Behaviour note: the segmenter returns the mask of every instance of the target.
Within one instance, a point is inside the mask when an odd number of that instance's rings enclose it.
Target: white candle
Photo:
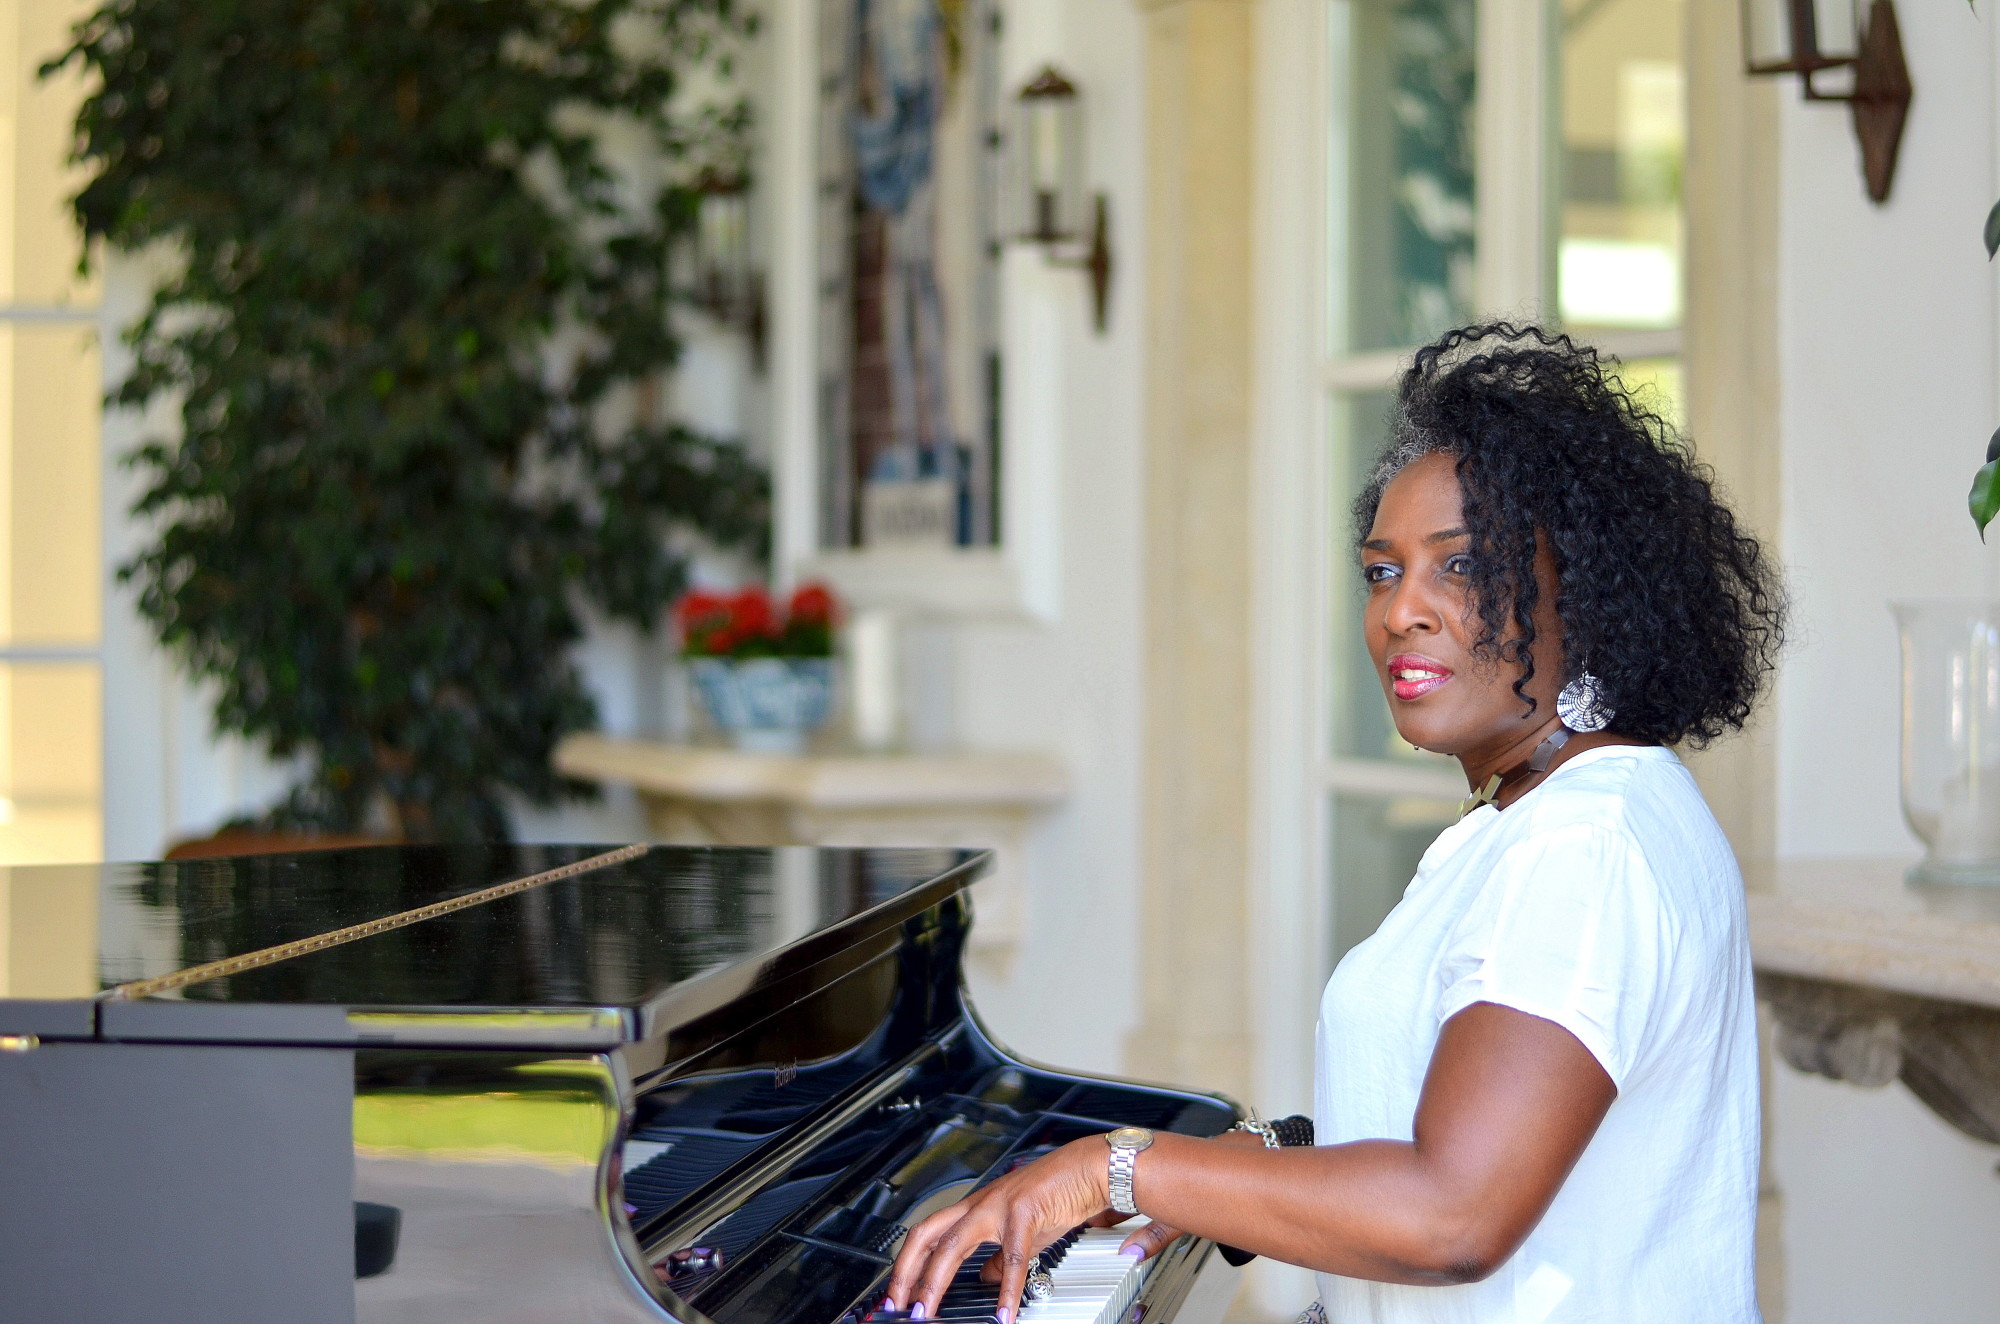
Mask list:
[[[897,656],[897,622],[894,612],[876,609],[855,612],[846,629],[851,701],[852,734],[856,745],[866,750],[883,751],[894,747],[899,734],[900,714]]]

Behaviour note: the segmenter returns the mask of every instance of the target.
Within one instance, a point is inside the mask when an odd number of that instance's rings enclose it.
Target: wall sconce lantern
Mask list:
[[[723,326],[743,331],[750,339],[755,367],[762,371],[764,340],[764,304],[761,274],[753,268],[750,240],[750,201],[748,180],[740,175],[725,176],[704,172],[695,186],[699,197],[694,225],[694,302]]]
[[[1040,245],[1049,264],[1080,269],[1089,274],[1095,330],[1102,335],[1107,326],[1112,263],[1109,240],[1107,195],[1094,195],[1090,237],[1082,240],[1079,231],[1084,199],[1083,174],[1083,126],[1079,93],[1073,82],[1049,65],[1018,92],[1015,159],[1016,199],[1006,230],[1016,239]]]
[[[1844,101],[1850,104],[1869,197],[1878,204],[1887,201],[1913,90],[1892,0],[1872,0],[1863,23],[1860,0],[1741,0],[1747,73],[1754,75],[1797,74],[1808,101]],[[1852,69],[1851,83],[1845,91],[1826,91],[1817,80],[1835,69]]]

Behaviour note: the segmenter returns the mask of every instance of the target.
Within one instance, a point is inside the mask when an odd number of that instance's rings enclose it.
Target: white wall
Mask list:
[[[279,797],[287,783],[285,774],[240,741],[215,739],[203,696],[178,676],[135,611],[133,591],[116,584],[116,569],[147,542],[147,532],[128,515],[143,486],[142,476],[122,466],[121,459],[145,439],[174,435],[178,405],[160,404],[143,416],[107,410],[102,427],[106,591],[104,595],[104,855],[111,860],[156,858],[175,841],[208,833],[225,820]],[[140,313],[163,269],[159,254],[131,257],[112,254],[105,258],[100,339],[107,387],[128,373],[132,357],[118,336]]]
[[[1780,1069],[1774,1074],[1772,1105],[1777,1117],[1771,1141],[1784,1206],[1787,1324],[1887,1324],[1891,1321],[1920,1321],[1924,1324],[1990,1324],[2000,1313],[2000,1180],[1994,1173],[1996,1150],[1962,1135],[1928,1110],[1899,1084],[1875,1091]]]
[[[1787,100],[1784,108],[1780,336],[1783,383],[1783,551],[1795,600],[1798,639],[1786,668],[1781,696],[1779,850],[1787,856],[1904,854],[1917,848],[1900,820],[1897,789],[1897,638],[1885,604],[1894,598],[1978,594],[1999,588],[2000,544],[1983,549],[1965,512],[1965,493],[1995,423],[1995,285],[1979,243],[1980,225],[1997,195],[1993,122],[1993,40],[2000,14],[1919,0],[1899,8],[1916,94],[1890,202],[1876,208],[1864,194],[1850,120],[1843,106]]]
[[[1965,512],[1964,494],[2000,413],[1996,392],[1996,282],[1979,245],[1980,223],[2000,191],[1994,127],[2000,12],[1918,0],[1898,7],[1916,94],[1890,203],[1878,209],[1866,200],[1846,108],[1787,99],[1783,115],[1780,329],[1782,373],[1783,555],[1795,601],[1797,641],[1784,668],[1779,698],[1779,850],[1785,857],[1916,855],[1898,808],[1898,655],[1887,603],[1896,598],[2000,593],[2000,547],[1982,548]],[[1801,1076],[1779,1065],[1773,1089],[1772,1160],[1782,1200],[1790,1324],[1852,1324],[1893,1319],[1992,1320],[2000,1310],[2000,1190],[1995,1151],[1952,1132],[1900,1087],[1870,1092]]]
[[[1037,396],[1015,412],[1048,428],[1059,471],[1054,560],[1060,571],[1053,622],[965,624],[955,630],[958,736],[970,748],[1051,750],[1068,760],[1074,793],[1032,836],[1025,870],[1027,939],[1011,963],[972,967],[973,997],[1001,1040],[1033,1058],[1088,1070],[1117,1073],[1124,1039],[1137,1019],[1137,924],[1130,914],[1138,894],[1141,735],[1142,379],[1143,38],[1139,10],[1128,0],[1015,0],[1003,45],[1007,87],[1020,84],[1043,62],[1056,62],[1074,77],[1086,98],[1089,184],[1109,194],[1116,268],[1107,335],[1091,330],[1086,282],[1080,273],[1048,270],[1024,252],[1010,262],[1007,292],[1009,372]]]

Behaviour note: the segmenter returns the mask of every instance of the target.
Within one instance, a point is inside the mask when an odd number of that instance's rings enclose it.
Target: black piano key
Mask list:
[[[642,1222],[685,1198],[751,1152],[744,1141],[731,1138],[673,1132],[666,1128],[653,1128],[644,1136],[634,1133],[637,1138],[670,1142],[672,1147],[649,1162],[624,1173],[625,1200],[638,1208],[633,1221]]]
[[[998,1307],[998,1286],[989,1286],[980,1291],[967,1291],[956,1296],[950,1293],[938,1303],[934,1318],[938,1320],[956,1320],[977,1319],[992,1315]]]

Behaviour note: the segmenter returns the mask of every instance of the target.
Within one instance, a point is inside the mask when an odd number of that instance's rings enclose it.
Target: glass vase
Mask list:
[[[2000,603],[1975,599],[1893,602],[1890,607],[1899,625],[1902,666],[1901,800],[1906,822],[1927,848],[1924,859],[1907,874],[1912,883],[2000,886]]]

